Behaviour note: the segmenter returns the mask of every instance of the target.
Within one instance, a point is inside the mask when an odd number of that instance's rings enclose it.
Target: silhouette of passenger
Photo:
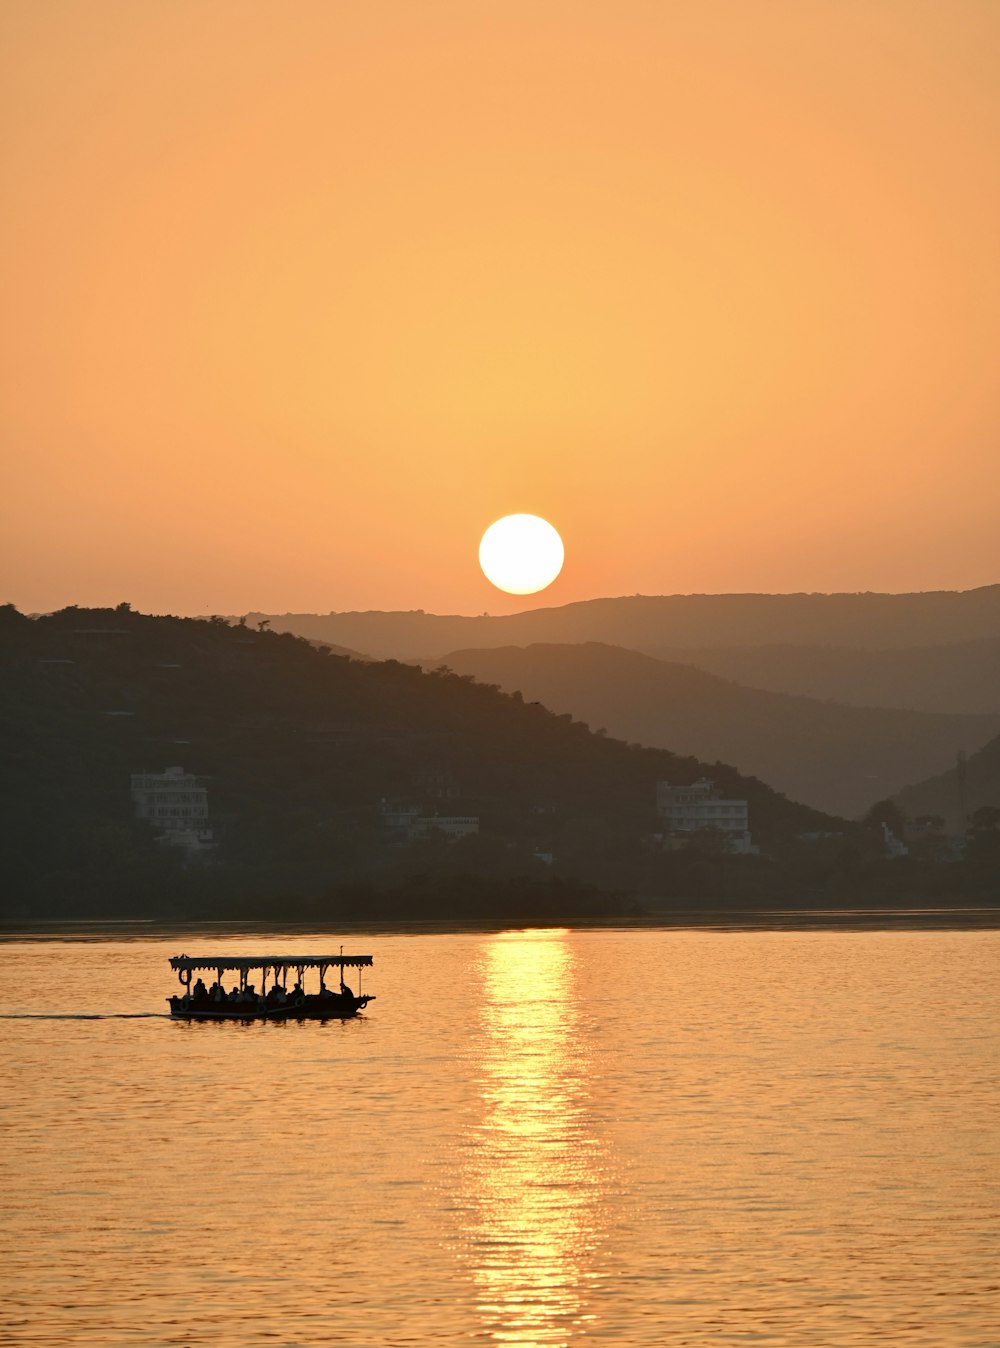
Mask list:
[[[202,1000],[207,998],[208,992],[203,980],[199,977],[193,988],[192,995],[195,1000]]]

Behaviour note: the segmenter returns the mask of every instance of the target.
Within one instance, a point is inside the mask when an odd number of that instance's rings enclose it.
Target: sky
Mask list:
[[[0,261],[1,598],[26,611],[127,602],[147,611],[190,613],[418,608],[440,612],[504,612],[608,594],[966,588],[1000,580],[1000,5],[993,0],[121,0],[3,0]],[[567,562],[557,582],[534,598],[502,596],[478,571],[477,542],[492,520],[515,511],[544,515],[563,535]]]

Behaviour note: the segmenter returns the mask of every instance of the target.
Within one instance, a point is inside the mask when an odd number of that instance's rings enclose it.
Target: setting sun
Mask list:
[[[562,569],[564,558],[564,546],[557,530],[543,518],[529,514],[515,514],[498,519],[485,532],[479,545],[479,561],[483,572],[494,586],[511,594],[531,594],[544,589],[554,581]]]

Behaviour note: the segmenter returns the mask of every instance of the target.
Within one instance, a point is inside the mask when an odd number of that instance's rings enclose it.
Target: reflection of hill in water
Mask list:
[[[481,968],[484,985],[483,1038],[485,1049],[480,1071],[482,1116],[473,1136],[467,1175],[470,1199],[479,1213],[468,1234],[468,1254],[480,1292],[479,1311],[490,1335],[500,1342],[526,1344],[563,1343],[582,1322],[594,1252],[601,1238],[602,1167],[600,1149],[589,1122],[586,1047],[580,1029],[572,950],[559,932],[506,933],[489,942]]]

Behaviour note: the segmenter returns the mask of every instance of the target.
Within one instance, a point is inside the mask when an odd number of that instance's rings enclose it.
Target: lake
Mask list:
[[[1000,931],[697,931],[645,930],[346,935],[188,933],[174,938],[10,939],[3,945],[0,1149],[5,1213],[0,1230],[0,1345],[268,1345],[807,1345],[1000,1345]],[[169,954],[337,951],[373,953],[362,990],[378,994],[363,1017],[347,1022],[181,1024],[161,1016],[176,985]]]

